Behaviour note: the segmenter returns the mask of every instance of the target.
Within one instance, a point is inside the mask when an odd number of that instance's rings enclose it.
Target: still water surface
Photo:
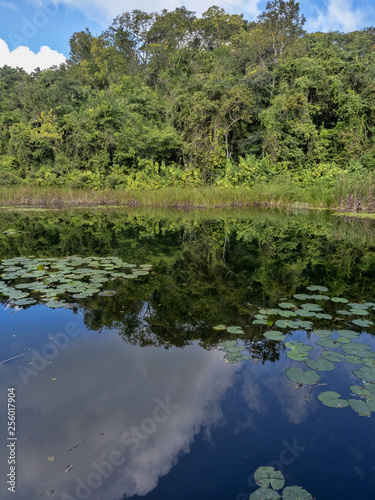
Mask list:
[[[259,466],[271,465],[284,472],[286,486],[299,485],[318,499],[375,499],[375,413],[362,417],[350,407],[336,408],[324,406],[317,396],[324,390],[336,391],[349,400],[351,384],[363,384],[352,372],[360,367],[345,361],[336,364],[334,370],[320,372],[322,386],[298,387],[286,377],[285,370],[291,366],[306,368],[305,363],[288,358],[286,343],[265,339],[262,333],[273,328],[288,334],[287,341],[301,341],[313,347],[315,359],[323,350],[313,329],[283,329],[270,325],[252,324],[259,309],[276,307],[279,299],[298,302],[292,295],[305,292],[308,285],[327,286],[329,297],[341,297],[358,304],[375,299],[375,242],[373,221],[342,219],[326,213],[252,211],[234,212],[188,212],[135,210],[83,209],[70,211],[19,212],[6,210],[0,214],[0,259],[31,256],[41,258],[79,255],[85,257],[119,257],[128,263],[153,265],[150,273],[132,280],[119,278],[103,283],[103,289],[116,291],[116,295],[76,299],[64,296],[74,307],[50,308],[37,297],[37,303],[20,307],[3,294],[0,312],[0,337],[1,361],[20,356],[0,364],[2,445],[0,455],[2,482],[1,499],[33,500],[38,498],[112,500],[126,498],[167,499],[222,499],[245,500],[257,488],[251,476]],[[16,433],[17,438],[16,493],[7,492],[6,399],[8,387],[16,387],[17,410]],[[336,310],[346,306],[328,301],[323,310],[334,318],[313,323],[315,328],[351,328],[361,334],[359,341],[375,349],[373,325],[363,328],[351,324],[352,317],[337,319]],[[248,359],[234,363],[226,362],[219,342],[237,339],[247,347]],[[212,328],[219,324],[240,326],[245,333],[237,335]],[[367,320],[375,316],[371,308]]]

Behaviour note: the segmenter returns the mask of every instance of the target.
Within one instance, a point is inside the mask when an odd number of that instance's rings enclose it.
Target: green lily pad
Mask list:
[[[285,373],[289,380],[296,383],[300,383],[305,385],[309,385],[317,383],[320,379],[320,375],[316,371],[310,370],[303,371],[300,367],[293,366],[286,369]]]
[[[249,500],[280,500],[280,495],[275,490],[266,488],[260,488],[254,492],[250,495]]]
[[[343,337],[339,336],[335,339],[338,343],[339,342],[343,344],[350,343],[350,339],[346,337]]]
[[[281,332],[277,331],[269,331],[262,334],[268,339],[277,341],[281,341],[286,339],[286,335]]]
[[[312,295],[311,298],[313,298],[315,300],[330,300],[330,297],[326,295]]]
[[[359,338],[360,335],[356,332],[352,330],[338,330],[337,332],[339,336],[344,337],[351,339],[355,339]]]
[[[320,371],[330,371],[335,369],[335,364],[327,359],[320,357],[317,360],[309,359],[305,361],[305,364],[310,368]]]
[[[368,382],[375,383],[375,370],[371,367],[364,367],[360,370],[357,370],[353,371],[353,374],[360,379],[366,382]]]
[[[243,329],[239,326],[229,326],[231,327],[227,327],[227,332],[233,334],[244,334],[244,333]]]
[[[351,314],[354,315],[361,316],[365,316],[369,314],[370,313],[366,310],[362,309],[354,309],[350,310]]]
[[[267,488],[270,484],[273,489],[278,490],[284,487],[285,482],[283,474],[279,471],[277,471],[272,467],[266,466],[268,467],[260,467],[256,470],[254,474],[254,478],[255,482],[263,488]]]
[[[291,317],[295,317],[297,316],[296,312],[288,310],[282,310],[279,312],[279,316],[286,317],[286,318]]]
[[[363,356],[366,351],[372,349],[369,345],[361,343],[355,342],[351,342],[351,343],[343,345],[341,347],[344,352],[351,355],[355,355],[361,357]]]
[[[311,298],[311,296],[310,295],[302,294],[295,294],[294,297],[295,298],[299,300],[307,300]]]
[[[295,307],[295,305],[291,303],[285,302],[278,304],[278,308],[279,307],[283,309],[294,309]]]
[[[348,402],[352,409],[362,416],[370,416],[371,412],[370,408],[368,406],[364,401],[357,399],[349,399]]]
[[[306,361],[308,358],[308,354],[302,351],[288,351],[287,353],[287,357],[293,360],[298,361]]]
[[[341,362],[342,358],[346,357],[342,354],[338,352],[334,351],[323,351],[320,356],[332,362]]]
[[[347,305],[353,309],[367,309],[372,306],[368,305],[373,303],[367,303],[363,304],[357,303],[348,303]]]
[[[215,330],[224,330],[226,329],[226,325],[220,324],[221,325],[217,325],[212,328]]]
[[[328,314],[322,313],[317,313],[316,316],[317,319],[321,319],[330,320],[332,319],[332,316]]]
[[[342,397],[337,392],[331,391],[325,391],[321,393],[320,393],[318,397],[318,398],[324,405],[335,408],[343,408],[348,406],[348,401],[344,399],[339,399]]]
[[[340,297],[332,297],[331,300],[332,302],[339,303],[348,303],[348,300],[344,298]]]
[[[337,342],[337,343],[331,339],[328,339],[324,338],[324,339],[317,341],[316,344],[320,346],[333,349],[334,348],[338,348],[340,345],[341,344]]]
[[[109,297],[113,296],[117,294],[117,292],[113,290],[107,290],[105,291],[99,292],[98,295],[100,296]]]
[[[328,290],[328,288],[324,286],[312,285],[310,286],[308,286],[307,289],[311,291],[316,291],[327,292]]]
[[[352,323],[358,326],[365,327],[366,327],[370,326],[374,324],[372,321],[368,320],[354,319],[356,320],[352,320]]]
[[[32,298],[24,298],[22,299],[17,300],[13,303],[17,306],[28,305],[34,304],[38,301]]]
[[[319,330],[314,330],[314,333],[319,336],[322,337],[328,337],[332,335],[333,333],[334,332],[330,330],[326,330],[318,329]]]
[[[292,486],[290,487],[286,487],[283,491],[282,500],[312,500],[312,495],[309,493],[304,489],[298,486]]]
[[[318,312],[322,311],[322,308],[319,306],[315,304],[311,303],[304,303],[306,304],[302,304],[301,307],[303,309],[310,310],[314,312]]]
[[[351,312],[344,310],[340,310],[336,311],[336,313],[342,315],[351,316],[352,314]]]

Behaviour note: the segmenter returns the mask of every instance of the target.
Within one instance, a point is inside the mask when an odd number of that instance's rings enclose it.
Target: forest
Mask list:
[[[214,5],[199,17],[184,7],[151,13],[135,10],[118,15],[103,33],[94,36],[87,28],[73,34],[69,40],[70,52],[66,64],[30,74],[7,66],[0,69],[0,182],[2,186],[44,186],[99,189],[154,189],[172,186],[186,187],[213,186],[221,188],[241,186],[249,187],[277,179],[304,187],[314,185],[334,187],[341,178],[370,178],[375,166],[375,27],[349,33],[307,33],[304,28],[305,18],[294,0],[271,0],[256,21],[247,21],[243,15],[232,15]]]

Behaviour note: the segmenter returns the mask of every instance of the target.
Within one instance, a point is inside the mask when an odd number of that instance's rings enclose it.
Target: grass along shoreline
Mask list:
[[[375,186],[372,176],[364,178],[339,180],[336,186],[327,186],[322,183],[318,183],[306,186],[291,182],[287,179],[279,178],[266,183],[257,183],[252,187],[239,186],[222,188],[217,186],[197,187],[166,187],[154,190],[127,190],[123,189],[115,190],[105,189],[101,190],[64,188],[56,187],[22,186],[0,187],[0,206],[60,207],[101,205],[134,207],[139,206],[193,208],[245,207],[258,206],[291,206],[311,208],[332,208],[342,211],[352,211],[375,212]]]

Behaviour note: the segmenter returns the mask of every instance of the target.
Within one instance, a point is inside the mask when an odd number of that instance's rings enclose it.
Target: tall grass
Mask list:
[[[107,189],[99,190],[27,186],[0,187],[0,205],[5,206],[15,205],[41,207],[52,206],[81,206],[100,205],[123,206],[133,207],[137,206],[201,208],[263,206],[289,206],[339,208],[347,210],[362,208],[375,210],[375,174],[350,179],[346,178],[338,180],[337,186],[330,187],[321,182],[305,186],[292,181],[288,178],[275,178],[268,182],[258,182],[252,187],[233,187],[223,188],[215,186],[197,187],[170,187],[151,190],[111,190]]]

